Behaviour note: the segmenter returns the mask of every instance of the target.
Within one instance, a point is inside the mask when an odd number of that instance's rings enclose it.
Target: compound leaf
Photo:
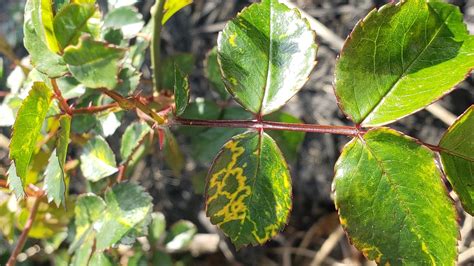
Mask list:
[[[467,212],[474,216],[474,104],[462,115],[458,119],[446,132],[440,142],[441,152],[440,152],[442,163],[448,179],[452,185],[455,192],[457,193],[466,212]]]
[[[65,49],[63,58],[68,65],[70,71],[74,77],[88,87],[93,88],[114,88],[117,84],[117,78],[120,68],[119,60],[124,56],[124,50],[107,44],[102,42],[92,40],[90,36],[85,36],[80,38],[77,46],[70,46]]]
[[[266,133],[250,131],[236,136],[226,143],[216,158],[209,172],[206,201],[207,213],[212,223],[219,226],[231,239],[238,248],[247,245],[263,244],[278,233],[285,226],[291,207],[291,178],[285,161],[277,145]]]
[[[290,9],[276,0],[263,0],[262,3],[252,4],[241,12],[234,20],[230,21],[219,35],[218,40],[218,59],[221,65],[224,82],[228,90],[243,107],[256,114],[265,115],[277,110],[299,91],[306,81],[315,63],[317,48],[315,41],[315,33],[311,30],[307,21],[301,17],[299,11]]]
[[[188,76],[187,76],[181,71],[177,65],[175,65],[174,68],[174,86],[175,108],[175,114],[178,116],[182,115],[186,109],[187,106],[189,102],[190,96],[190,92]]]
[[[436,264],[445,265],[454,264],[456,258],[458,233],[455,209],[441,180],[441,174],[435,162],[433,153],[428,149],[414,140],[388,128],[380,128],[368,132],[362,137],[354,138],[344,149],[335,167],[334,189],[336,206],[339,211],[341,223],[346,230],[354,245],[368,257],[381,265],[396,264],[432,265]]]
[[[17,176],[22,180],[23,186],[26,186],[25,181],[26,176],[32,155],[35,149],[37,140],[47,113],[51,103],[52,94],[50,89],[42,82],[34,82],[34,83],[28,95],[22,103],[13,126],[13,132],[10,144],[10,157],[15,163]]]
[[[55,35],[60,46],[60,50],[64,50],[67,46],[76,44],[78,40],[82,33],[86,31],[87,27],[87,21],[94,15],[96,10],[94,4],[82,4],[82,5],[73,3],[66,6],[61,9],[59,13],[58,12],[54,18],[54,27]]]
[[[367,126],[375,126],[390,123],[423,108],[448,92],[458,83],[464,79],[474,66],[474,38],[468,32],[463,22],[463,16],[457,7],[437,1],[407,0],[397,4],[391,3],[373,11],[357,25],[345,44],[343,51],[337,63],[335,85],[341,108],[354,122]]]
[[[97,239],[96,246],[98,250],[103,250],[118,242],[123,237],[136,226],[140,225],[146,220],[151,220],[152,200],[149,194],[144,192],[143,188],[132,183],[119,183],[105,193],[105,200],[107,208],[96,223],[97,233]]]
[[[164,11],[162,21],[163,26],[174,14],[180,10],[193,2],[193,0],[165,0]]]
[[[105,139],[100,136],[97,136],[89,141],[84,147],[83,152],[80,157],[81,165],[80,167],[83,174],[88,180],[95,182],[100,180],[113,174],[117,172],[116,163],[116,159],[114,153],[109,146]]]

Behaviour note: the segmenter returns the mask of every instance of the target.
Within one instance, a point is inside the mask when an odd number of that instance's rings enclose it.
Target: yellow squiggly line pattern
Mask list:
[[[211,216],[223,218],[216,224],[219,226],[230,221],[239,220],[241,224],[248,222],[252,224],[253,229],[251,233],[255,240],[261,244],[265,243],[268,239],[277,234],[284,223],[291,207],[291,200],[280,199],[275,201],[275,206],[274,213],[277,220],[274,224],[270,224],[260,229],[256,222],[248,217],[249,213],[248,207],[244,201],[251,195],[252,191],[250,186],[246,184],[247,178],[244,174],[245,164],[241,167],[237,166],[237,160],[245,151],[245,147],[240,147],[238,139],[235,139],[225,144],[224,148],[228,149],[232,155],[230,163],[220,170],[212,175],[209,182],[209,189],[216,189],[212,195],[208,195],[207,203],[208,207],[214,201],[223,196],[229,201],[224,206]],[[276,195],[282,195],[287,194],[282,190],[291,191],[291,186],[290,179],[286,172],[276,167],[272,169],[272,176],[277,177],[284,182],[274,185],[272,190],[277,192]],[[235,191],[228,191],[229,178],[235,178],[237,185]],[[258,152],[253,155],[259,155]]]
[[[225,167],[218,172],[213,174],[210,180],[209,187],[212,188],[216,188],[216,192],[207,199],[207,203],[208,205],[220,196],[225,196],[230,202],[224,206],[216,213],[213,215],[223,217],[223,220],[218,225],[234,220],[238,220],[242,223],[244,222],[248,209],[244,202],[244,201],[251,193],[251,188],[246,183],[247,178],[244,174],[244,169],[237,166],[237,159],[244,153],[245,149],[238,146],[239,142],[234,140],[226,143],[224,147],[232,152],[231,162]],[[238,184],[235,192],[230,192],[224,189],[230,176],[234,177]]]

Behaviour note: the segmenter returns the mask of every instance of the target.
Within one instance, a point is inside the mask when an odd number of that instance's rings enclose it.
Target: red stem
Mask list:
[[[56,81],[56,79],[51,79],[51,81],[55,95],[59,102],[59,106],[62,111],[70,115],[72,115],[72,110],[69,106],[67,102],[63,97],[61,91],[60,91]]]
[[[350,136],[357,136],[365,133],[365,130],[361,130],[351,126],[334,126],[326,125],[308,124],[288,123],[267,121],[249,120],[210,120],[188,119],[178,117],[174,120],[174,124],[191,126],[212,127],[235,128],[266,129],[264,130],[278,130],[297,131],[315,133],[321,133],[336,134]]]
[[[33,225],[37,212],[41,200],[41,196],[35,198],[31,211],[27,220],[24,228],[18,240],[17,244],[12,252],[11,256],[10,256],[6,266],[14,266],[16,263],[16,258],[23,248],[25,244],[28,234],[30,230]]]
[[[117,102],[109,104],[100,106],[92,106],[81,108],[72,109],[72,114],[91,114],[100,112],[105,111],[109,109],[115,108],[119,107],[119,104]]]

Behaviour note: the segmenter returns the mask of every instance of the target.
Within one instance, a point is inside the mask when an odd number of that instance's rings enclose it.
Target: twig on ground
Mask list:
[[[343,236],[344,234],[343,228],[339,226],[329,237],[323,244],[319,250],[314,257],[314,258],[311,264],[313,266],[321,265],[321,264],[328,256],[333,249]]]

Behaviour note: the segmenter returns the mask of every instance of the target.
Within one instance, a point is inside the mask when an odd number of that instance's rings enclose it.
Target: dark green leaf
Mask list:
[[[289,163],[295,162],[297,158],[299,150],[303,142],[305,136],[305,132],[299,132],[279,130],[275,130],[273,131],[268,131],[268,133],[276,142],[282,151],[283,154]],[[289,114],[279,111],[265,117],[265,120],[287,123],[302,123],[301,120]]]
[[[125,131],[122,137],[120,151],[121,156],[122,160],[122,163],[129,159],[132,154],[133,150],[136,149],[137,145],[142,144],[142,141],[151,130],[150,126],[143,122],[136,122],[129,125]]]
[[[206,71],[205,73],[207,78],[208,79],[212,86],[217,92],[221,98],[221,99],[226,100],[230,97],[230,95],[227,91],[224,83],[222,80],[221,72],[220,71],[220,67],[218,63],[217,54],[217,47],[215,47],[207,54],[205,63],[204,63]]]
[[[183,114],[189,102],[190,96],[190,91],[188,77],[181,71],[177,65],[175,65],[175,69],[174,71],[175,73],[174,84],[175,110],[176,115],[179,116]]]
[[[454,265],[456,258],[456,248],[458,231],[454,206],[441,180],[441,174],[434,160],[434,153],[414,140],[388,128],[380,128],[368,132],[362,137],[354,138],[344,149],[335,167],[334,189],[336,206],[339,211],[341,223],[346,230],[353,244],[367,256],[370,260],[374,260],[381,265],[391,264],[398,265]]]
[[[196,160],[201,163],[206,164],[210,163],[217,153],[226,142],[234,136],[245,132],[245,129],[237,128],[206,128],[201,132],[197,131],[192,127],[194,134],[190,134],[191,140],[191,153]],[[240,107],[230,107],[223,110],[222,116],[218,119],[227,120],[243,120],[252,118],[252,114],[244,110]]]
[[[181,53],[168,57],[163,60],[162,66],[163,84],[163,88],[167,90],[171,90],[174,88],[175,80],[175,65],[186,75],[190,75],[194,67],[195,63],[195,59],[194,55],[186,53]]]
[[[10,144],[10,157],[15,163],[17,174],[21,179],[25,187],[25,180],[31,158],[44,121],[51,102],[52,94],[49,88],[43,83],[35,82],[32,87],[27,97],[23,102],[18,112],[13,128],[13,132]]]
[[[458,7],[437,1],[408,0],[398,4],[391,3],[373,11],[357,25],[345,45],[336,67],[336,92],[343,110],[355,122],[364,126],[375,126],[390,123],[421,109],[450,91],[458,83],[463,80],[474,66],[474,38],[469,35]]]
[[[440,153],[444,169],[449,180],[452,185],[455,192],[457,193],[466,212],[467,212],[474,216],[474,104],[462,115],[458,119],[446,132],[440,142],[441,151]]]
[[[114,88],[117,84],[117,77],[120,67],[119,59],[121,59],[124,54],[124,50],[107,44],[102,42],[95,41],[86,36],[81,38],[77,46],[70,46],[65,49],[63,58],[68,65],[70,71],[74,77],[88,87],[93,88],[99,88],[103,87],[108,88]]]
[[[315,63],[317,47],[315,40],[315,33],[311,30],[307,21],[301,17],[299,11],[290,9],[276,0],[264,0],[260,3],[253,4],[240,13],[234,20],[230,21],[219,35],[218,42],[218,59],[221,65],[224,83],[229,91],[242,106],[252,112],[263,116],[277,110],[299,91],[306,81]]]
[[[81,170],[84,176],[89,180],[95,182],[100,180],[113,174],[117,172],[115,155],[104,138],[97,136],[89,141],[84,147],[83,152],[80,157],[81,165]]]
[[[166,249],[170,251],[176,251],[181,250],[187,247],[196,233],[197,229],[195,225],[189,221],[181,220],[171,226],[168,234],[166,235],[165,242]]]
[[[208,174],[208,179],[206,203],[207,214],[210,218],[212,223],[218,225],[231,239],[238,248],[247,245],[263,244],[278,233],[285,226],[291,207],[291,178],[285,161],[278,147],[270,136],[265,133],[252,132],[250,131],[235,137],[225,144],[223,148],[216,158]]]
[[[214,120],[219,119],[221,112],[220,107],[213,101],[209,101],[202,98],[196,98],[196,100],[190,103],[181,117],[189,119],[197,119]],[[191,136],[191,137],[195,136],[199,133],[206,130],[206,128],[200,127],[188,127],[184,126],[179,128],[179,132],[187,136]]]
[[[54,18],[54,29],[55,35],[59,44],[61,52],[68,46],[77,44],[77,42],[82,33],[87,31],[87,22],[95,13],[95,6],[91,4],[85,4],[81,5],[73,3],[74,4],[69,4],[63,8],[61,10]]]
[[[140,186],[130,183],[119,183],[105,193],[105,199],[107,207],[106,212],[102,214],[97,224],[97,237],[96,248],[99,250],[103,250],[116,243],[132,229],[147,219],[151,215],[152,207],[152,199]]]
[[[63,58],[53,52],[50,51],[37,31],[33,18],[35,13],[40,12],[35,7],[34,2],[39,0],[28,0],[25,6],[25,13],[23,30],[24,34],[24,40],[23,42],[25,47],[31,56],[32,65],[36,67],[41,72],[46,74],[50,77],[58,77],[63,75],[67,72],[67,68]]]
[[[141,14],[132,6],[124,6],[112,10],[107,14],[104,20],[104,27],[116,29],[121,29],[122,33],[125,38],[132,38],[136,36],[140,32],[144,25],[144,22]]]
[[[193,2],[193,0],[166,0],[164,8],[164,12],[162,20],[162,24],[164,25],[174,14],[180,10]]]

